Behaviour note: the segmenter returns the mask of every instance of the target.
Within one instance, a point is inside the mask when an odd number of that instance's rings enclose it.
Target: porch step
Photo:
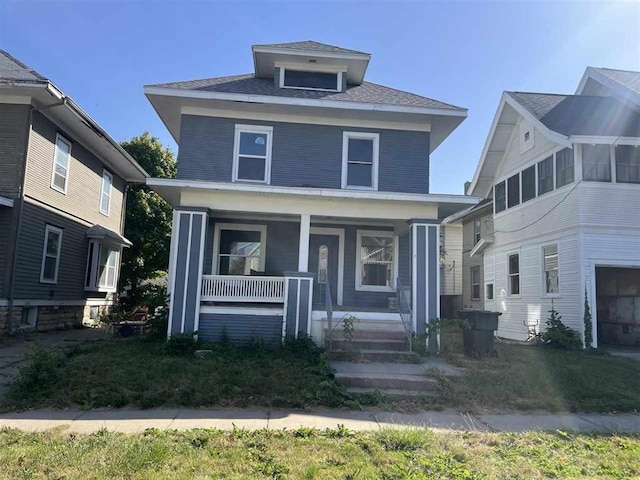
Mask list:
[[[329,351],[328,355],[329,359],[335,361],[345,361],[359,363],[372,363],[379,362],[413,364],[420,363],[421,359],[417,354],[408,351],[402,352],[397,352],[380,350],[356,351],[334,351]]]
[[[402,339],[388,339],[381,336],[376,338],[369,338],[365,336],[355,336],[351,341],[344,340],[341,335],[337,338],[334,338],[332,342],[327,341],[327,347],[331,346],[332,350],[336,350],[343,351],[347,350],[366,351],[409,352],[409,344],[406,338]]]
[[[382,363],[356,364],[345,362],[332,362],[332,366],[336,369],[336,378],[349,388],[365,389],[372,390],[378,389],[384,392],[397,390],[417,392],[423,394],[436,391],[438,387],[438,381],[428,375],[426,369],[419,365],[396,364]]]

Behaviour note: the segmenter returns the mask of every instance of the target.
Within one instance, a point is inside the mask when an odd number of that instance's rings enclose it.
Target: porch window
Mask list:
[[[266,246],[266,226],[262,225],[218,224],[215,231],[217,250],[217,274],[224,275],[253,275],[264,272],[264,254]]]
[[[538,163],[538,196],[548,192],[553,191],[554,187],[554,167],[553,156],[551,156]]]
[[[627,145],[619,145],[615,147],[616,173],[616,181],[622,183],[640,183],[640,147]]]
[[[594,145],[582,144],[582,151],[583,179],[587,181],[596,181],[611,182],[610,145]]]
[[[574,162],[573,149],[566,148],[556,153],[556,187],[559,188],[574,182]]]
[[[505,180],[495,185],[494,190],[494,205],[495,213],[498,213],[506,209],[506,187]]]
[[[480,300],[480,271],[479,267],[473,267],[470,272],[471,274],[471,296],[472,300]]]
[[[260,183],[270,183],[270,172],[271,160],[272,138],[273,128],[266,126],[236,125],[233,167],[233,181],[242,181]]]
[[[519,254],[512,254],[508,256],[508,274],[509,280],[508,284],[509,290],[509,295],[520,295],[520,279],[519,258]]]
[[[349,132],[344,132],[343,139],[342,188],[356,189],[377,190],[378,186],[379,134],[373,133]]]
[[[520,203],[520,175],[519,173],[512,176],[507,180],[508,190],[508,195],[507,199],[508,203],[508,208],[514,207]]]
[[[358,256],[358,260],[356,264],[356,290],[383,291],[393,291],[393,284],[395,261],[394,249],[395,247],[393,234],[389,232],[378,232],[358,231],[357,236]]]
[[[543,269],[545,288],[545,294],[550,295],[557,294],[559,293],[558,256],[558,248],[555,244],[542,247],[543,259]]]
[[[51,188],[65,194],[67,193],[67,187],[71,149],[71,142],[59,134],[57,134],[55,148],[53,169],[51,181]]]
[[[522,203],[530,200],[536,197],[536,167],[537,166],[533,165],[522,171]]]
[[[120,246],[116,246],[109,243],[102,243],[95,239],[90,241],[87,258],[87,265],[85,279],[85,290],[91,291],[110,292],[115,292],[117,284],[118,276],[119,259],[121,250]]]
[[[59,266],[63,230],[59,228],[50,225],[46,225],[45,232],[42,259],[40,281],[42,283],[57,283],[58,270]]]

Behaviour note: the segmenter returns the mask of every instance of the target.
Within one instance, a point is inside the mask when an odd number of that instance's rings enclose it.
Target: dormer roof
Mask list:
[[[366,53],[309,40],[299,42],[253,45],[252,50],[254,60],[255,76],[259,78],[273,78],[276,67],[286,65],[301,69],[307,66],[311,66],[316,70],[326,68],[333,71],[338,70],[346,72],[348,84],[358,85],[362,83],[366,72],[371,55]]]

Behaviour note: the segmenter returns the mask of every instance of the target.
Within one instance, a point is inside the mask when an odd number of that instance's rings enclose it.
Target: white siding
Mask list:
[[[463,230],[461,225],[443,225],[442,228],[445,254],[444,257],[444,263],[441,267],[441,295],[462,295],[462,254]]]
[[[640,184],[626,184],[591,182],[582,182],[577,188],[579,207],[579,221],[581,225],[590,226],[624,228],[631,228],[640,231]]]

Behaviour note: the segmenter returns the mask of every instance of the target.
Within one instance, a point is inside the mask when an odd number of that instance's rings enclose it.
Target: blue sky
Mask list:
[[[311,39],[373,53],[366,79],[468,108],[469,118],[432,154],[431,192],[462,193],[462,183],[472,177],[502,91],[507,90],[573,93],[587,65],[640,71],[640,2],[401,2],[245,2],[128,2],[122,1],[44,2],[0,0],[0,46],[50,79],[77,102],[117,140],[124,140],[148,130],[176,151],[176,145],[142,93],[145,84],[246,73],[252,71],[251,45]]]

